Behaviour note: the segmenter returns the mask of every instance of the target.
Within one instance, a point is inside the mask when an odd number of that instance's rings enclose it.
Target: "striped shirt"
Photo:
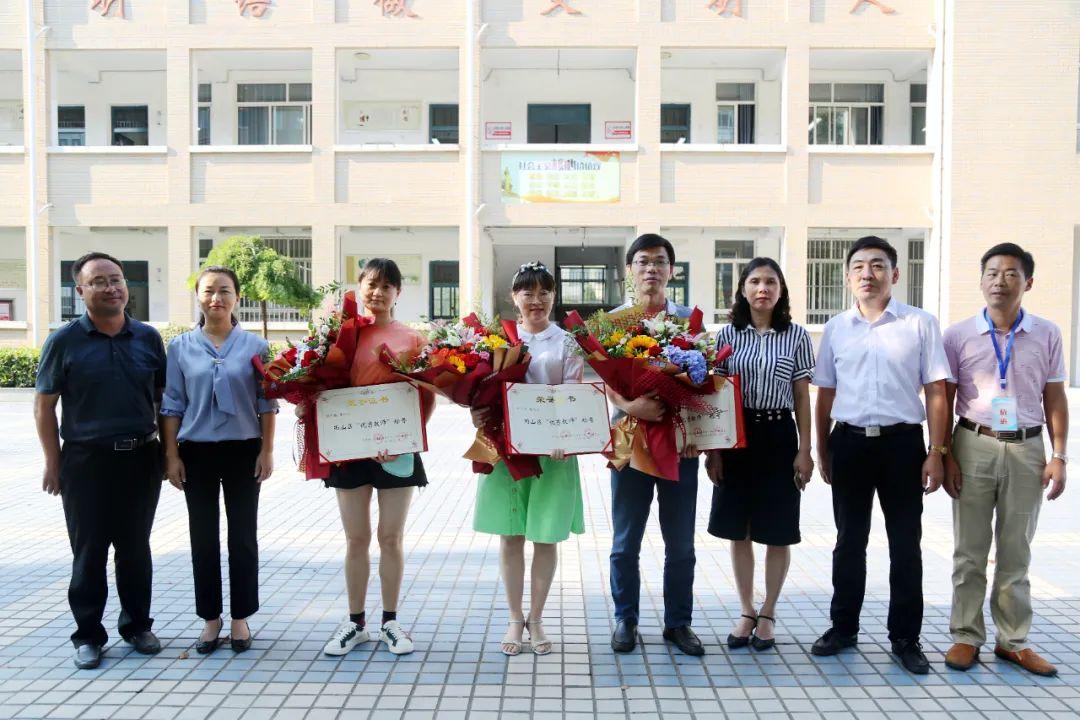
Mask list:
[[[763,334],[757,332],[751,324],[740,331],[730,324],[723,327],[718,334],[717,346],[731,345],[734,352],[719,368],[723,375],[739,375],[744,408],[765,410],[794,409],[793,382],[812,378],[815,366],[813,346],[809,334],[803,326],[792,323],[786,331],[778,332],[771,328]]]

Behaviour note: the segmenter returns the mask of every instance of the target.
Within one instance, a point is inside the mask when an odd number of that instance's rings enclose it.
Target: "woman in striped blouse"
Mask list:
[[[746,427],[746,448],[709,452],[705,468],[715,486],[708,530],[709,534],[730,540],[734,573],[743,613],[727,641],[730,649],[750,645],[757,651],[774,647],[775,607],[790,564],[790,546],[799,542],[800,493],[812,474],[809,384],[814,368],[813,347],[807,330],[791,321],[788,290],[782,271],[774,259],[756,257],[741,272],[731,312],[731,323],[720,330],[717,343],[731,345],[734,351],[721,368],[725,374],[740,376]],[[754,609],[754,542],[767,545],[765,568],[765,599],[759,611]]]

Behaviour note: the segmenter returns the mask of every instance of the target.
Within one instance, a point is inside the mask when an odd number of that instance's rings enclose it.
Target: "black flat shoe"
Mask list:
[[[775,647],[775,638],[765,639],[758,637],[755,630],[755,632],[750,640],[750,646],[756,651],[764,651]],[[773,623],[775,633],[775,619],[772,617],[759,614],[758,619],[766,619]]]
[[[95,669],[100,665],[103,654],[103,647],[99,645],[89,644],[84,644],[76,648],[74,659],[75,666],[80,669]]]
[[[892,642],[892,651],[905,669],[914,674],[924,675],[929,673],[930,667],[928,660],[922,650],[920,642],[916,640],[898,640]]]
[[[215,651],[220,644],[221,641],[220,634],[223,624],[220,618],[219,619],[218,636],[210,640],[198,639],[194,646],[196,653],[203,655],[207,655]]]
[[[247,651],[252,646],[252,641],[250,628],[248,626],[248,637],[244,638],[239,638],[231,637],[230,640],[231,649],[238,653]],[[244,620],[245,627],[247,627],[247,622]]]
[[[688,624],[680,627],[671,629],[665,629],[663,632],[664,639],[674,644],[683,653],[690,656],[700,656],[704,655],[704,648],[699,638],[692,630]]]
[[[729,649],[738,649],[746,647],[750,642],[751,635],[743,636],[737,636],[733,634],[729,634],[726,641]],[[757,624],[757,617],[743,614],[739,617],[749,619],[753,621],[752,632]]]
[[[123,639],[133,646],[135,651],[141,654],[148,655],[153,655],[159,653],[162,648],[159,640],[153,632],[146,630],[137,633],[129,637]]]
[[[830,656],[838,654],[842,649],[853,647],[857,644],[857,634],[848,636],[839,634],[835,629],[831,628],[814,642],[811,648],[811,653],[816,656]]]
[[[625,653],[633,651],[636,647],[637,635],[637,624],[623,620],[619,620],[611,638],[611,646],[614,651]]]

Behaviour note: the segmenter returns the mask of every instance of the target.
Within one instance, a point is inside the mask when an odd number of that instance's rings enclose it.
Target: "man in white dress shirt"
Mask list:
[[[856,302],[853,307],[827,322],[821,342],[813,384],[819,388],[815,412],[819,465],[824,481],[831,484],[837,536],[833,557],[832,627],[812,645],[812,653],[824,657],[856,644],[866,580],[866,553],[875,491],[884,514],[890,554],[890,600],[887,624],[893,652],[908,671],[924,675],[930,668],[919,641],[923,613],[921,539],[922,495],[936,491],[944,479],[943,459],[948,421],[945,382],[950,373],[937,320],[928,313],[895,300],[891,292],[899,277],[896,250],[882,238],[867,236],[856,241],[846,256],[847,282]],[[924,445],[922,422],[928,419],[930,450]],[[925,393],[925,410],[919,395]]]

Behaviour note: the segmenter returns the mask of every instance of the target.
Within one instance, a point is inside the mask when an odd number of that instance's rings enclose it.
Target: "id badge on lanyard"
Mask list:
[[[996,356],[999,372],[999,395],[991,400],[992,417],[991,426],[994,431],[1019,431],[1018,416],[1018,406],[1017,399],[1008,393],[1007,382],[1007,372],[1011,359],[1016,333],[1023,317],[1023,311],[1020,312],[1010,330],[1004,354],[998,343],[994,326],[985,310],[984,315],[990,327],[990,334]]]

